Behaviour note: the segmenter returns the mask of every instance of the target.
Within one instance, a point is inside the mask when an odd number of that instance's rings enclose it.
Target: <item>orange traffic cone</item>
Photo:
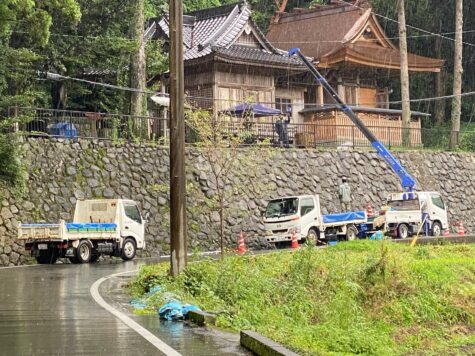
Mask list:
[[[374,212],[373,207],[369,201],[366,207],[367,217],[370,218],[374,216]]]
[[[245,242],[244,239],[243,233],[241,230],[239,237],[238,247],[238,251],[236,251],[240,254],[242,254],[246,252]]]
[[[447,228],[443,230],[443,236],[449,236],[450,235],[450,231],[449,228]]]
[[[294,232],[296,231],[293,231],[291,237],[291,248],[294,249],[300,248],[299,247],[299,245],[296,233]]]
[[[458,224],[458,235],[462,235],[461,236],[465,235],[465,233],[463,225],[463,221],[460,221]]]

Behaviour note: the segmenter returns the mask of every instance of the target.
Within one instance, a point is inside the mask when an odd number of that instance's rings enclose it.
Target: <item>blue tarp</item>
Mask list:
[[[365,212],[363,211],[356,211],[354,212],[350,212],[331,214],[323,215],[323,222],[326,224],[338,223],[343,222],[358,220],[364,220],[365,218]]]
[[[54,136],[64,137],[67,138],[77,138],[78,134],[77,135],[77,130],[74,125],[75,124],[64,122],[59,122],[48,126],[48,133]]]
[[[186,318],[187,314],[191,311],[200,310],[197,306],[188,304],[182,304],[178,301],[174,300],[171,300],[160,308],[158,312],[160,318],[171,321],[172,320],[182,320]]]
[[[234,107],[224,111],[224,113],[228,113],[235,116],[241,117],[249,115],[254,115],[252,116],[256,117],[277,116],[283,114],[280,110],[268,107],[258,103],[253,104],[240,104]]]
[[[117,224],[113,223],[68,223],[67,222],[66,227],[69,231],[75,231],[73,230],[80,231],[115,231],[117,228]]]

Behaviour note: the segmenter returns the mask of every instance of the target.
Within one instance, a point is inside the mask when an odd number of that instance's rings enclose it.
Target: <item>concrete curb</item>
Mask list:
[[[273,341],[268,338],[263,336],[257,332],[246,330],[242,330],[240,334],[240,344],[245,348],[260,356],[298,356],[298,354]]]
[[[216,316],[213,314],[203,311],[191,311],[188,313],[188,317],[190,321],[199,326],[215,325],[216,321]]]
[[[437,244],[435,245],[451,243],[456,244],[462,244],[475,243],[475,235],[466,235],[462,236],[458,235],[450,235],[452,236],[432,237],[420,237],[417,241],[417,245],[432,244]],[[392,240],[397,243],[410,244],[414,238],[411,237],[403,240],[399,239],[400,240]]]

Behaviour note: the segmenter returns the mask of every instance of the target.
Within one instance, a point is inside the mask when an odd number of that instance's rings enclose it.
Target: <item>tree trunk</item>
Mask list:
[[[67,93],[67,89],[64,81],[53,81],[51,85],[51,97],[52,99],[53,109],[62,110],[66,109]]]
[[[445,84],[446,76],[444,68],[441,68],[440,72],[436,73],[435,83],[436,95],[437,97],[441,97],[445,96],[445,92],[446,86]],[[446,103],[445,100],[435,100],[435,120],[438,125],[442,125],[445,120]],[[435,39],[435,50],[436,58],[442,58],[442,38],[438,36]]]
[[[459,144],[460,123],[461,115],[461,103],[462,81],[462,77],[463,69],[462,65],[463,49],[462,45],[463,33],[462,35],[463,27],[463,0],[456,0],[456,15],[455,43],[454,66],[454,89],[453,91],[454,97],[452,101],[452,115],[451,119],[452,123],[452,131],[450,143],[450,148],[455,149]]]
[[[411,122],[410,97],[409,90],[409,74],[407,52],[407,33],[405,15],[405,11],[404,0],[398,0],[398,9],[399,31],[400,43],[401,79],[402,114],[402,140],[403,146],[410,146],[411,144],[410,128]]]
[[[224,258],[224,208],[223,203],[220,203],[220,241],[221,257],[222,261]]]
[[[131,37],[136,43],[137,47],[134,53],[132,53],[130,60],[130,87],[138,89],[143,92],[132,92],[130,98],[130,114],[133,116],[144,116],[146,108],[146,102],[144,93],[146,80],[145,55],[144,30],[144,0],[134,0],[131,5],[132,9],[131,24]],[[145,130],[147,127],[146,122],[137,118],[132,118],[132,133],[136,135],[141,133],[141,127]]]

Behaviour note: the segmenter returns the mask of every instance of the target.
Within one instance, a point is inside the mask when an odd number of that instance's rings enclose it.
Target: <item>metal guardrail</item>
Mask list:
[[[169,129],[168,120],[164,118],[66,110],[60,110],[37,108],[11,107],[9,111],[9,116],[18,118],[18,122],[13,129],[29,136],[69,137],[74,138],[120,140],[136,140],[140,142],[159,142],[166,143],[169,136]],[[324,125],[316,123],[307,123],[301,124],[289,123],[283,132],[278,132],[274,121],[251,121],[227,118],[219,121],[219,133],[225,137],[236,136],[241,137],[244,144],[250,145],[265,141],[277,146],[288,146],[309,148],[322,146],[337,147],[367,147],[372,146],[355,126],[347,125]],[[390,148],[395,147],[419,149],[448,149],[451,131],[440,129],[404,129],[397,127],[368,126],[377,138]],[[186,143],[195,143],[199,141],[198,136],[192,127],[186,126]],[[403,137],[406,133],[409,140],[404,142]],[[469,134],[475,136],[475,131]]]

